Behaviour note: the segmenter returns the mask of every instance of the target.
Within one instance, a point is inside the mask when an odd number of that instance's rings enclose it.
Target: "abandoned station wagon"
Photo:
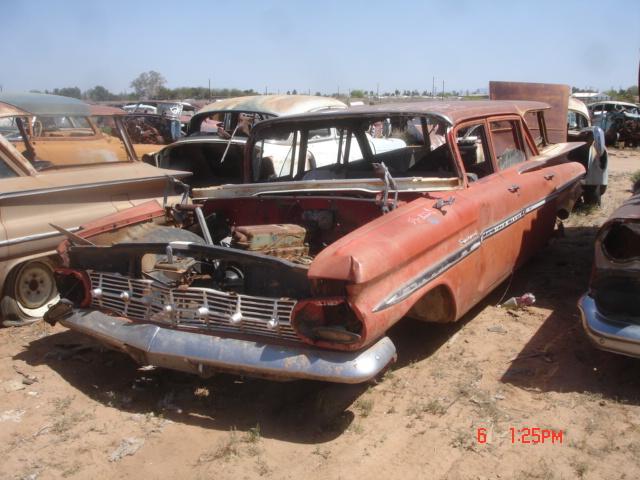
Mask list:
[[[395,347],[385,332],[405,315],[430,322],[455,322],[548,241],[558,217],[566,218],[579,194],[585,167],[566,158],[580,143],[548,143],[544,121],[545,103],[500,101],[383,105],[271,119],[256,124],[248,141],[245,159],[245,184],[194,189],[194,201],[202,210],[193,220],[183,220],[191,231],[166,229],[151,243],[120,243],[107,247],[80,242],[68,247],[69,269],[60,272],[59,285],[65,299],[49,311],[47,320],[87,334],[127,353],[139,362],[207,375],[218,370],[283,379],[302,378],[352,383],[370,380],[395,358]],[[255,183],[265,162],[275,164],[262,147],[268,141],[287,142],[289,151],[269,183]],[[335,161],[322,167],[309,164],[307,150],[310,139],[325,136],[334,143]],[[395,148],[374,154],[367,136],[380,137],[385,132],[398,141]],[[528,112],[538,117],[540,139],[534,141],[522,117]]]

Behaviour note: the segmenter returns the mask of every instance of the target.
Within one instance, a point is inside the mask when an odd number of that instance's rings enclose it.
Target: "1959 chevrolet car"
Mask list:
[[[58,284],[63,300],[47,312],[46,320],[86,334],[127,353],[139,362],[206,375],[219,370],[280,379],[310,379],[354,383],[370,380],[395,359],[395,347],[385,332],[405,316],[432,322],[453,322],[463,315],[548,241],[558,218],[566,218],[580,194],[584,166],[567,158],[581,143],[549,143],[544,113],[550,106],[537,102],[491,101],[383,105],[270,119],[257,123],[248,139],[244,161],[244,184],[193,189],[194,208],[177,206],[173,213],[184,228],[159,228],[155,239],[142,243],[93,244],[91,236],[115,223],[109,219],[80,232],[63,248],[68,267],[58,271]],[[310,165],[307,154],[310,138],[335,131],[335,161],[322,166]],[[281,169],[267,182],[258,182],[263,162],[272,162],[263,144],[274,141],[286,142],[290,150]],[[368,135],[387,122],[396,148],[374,153]],[[538,119],[539,140],[533,138],[524,120],[525,113]],[[136,219],[136,208],[128,216]]]

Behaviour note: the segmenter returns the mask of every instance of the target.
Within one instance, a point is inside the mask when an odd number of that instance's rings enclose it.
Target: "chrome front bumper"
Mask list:
[[[220,371],[285,380],[306,379],[344,383],[358,383],[366,381],[374,377],[396,358],[395,346],[388,337],[383,337],[365,350],[354,352],[323,350],[304,345],[287,346],[221,337],[206,334],[169,329],[154,324],[129,322],[126,318],[110,316],[95,310],[74,310],[70,316],[58,319],[60,323],[70,329],[87,335],[128,354],[141,364],[146,364],[203,375],[207,375],[215,371]]]
[[[579,299],[578,306],[581,312],[583,326],[587,334],[597,347],[603,350],[634,357],[640,357],[640,324],[625,321],[617,318],[614,320],[606,317],[598,310],[594,299],[586,294]]]

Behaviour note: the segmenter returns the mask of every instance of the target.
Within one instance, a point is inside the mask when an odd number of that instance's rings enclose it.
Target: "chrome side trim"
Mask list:
[[[578,306],[581,314],[583,327],[587,335],[597,348],[608,351],[633,357],[640,357],[640,324],[620,319],[608,318],[598,311],[595,301],[590,295],[586,294],[579,299]]]
[[[63,236],[63,234],[56,230],[57,231],[52,231],[20,237],[0,241],[0,247],[5,247],[25,242],[40,240],[54,237],[59,236]],[[82,228],[78,226],[76,227],[71,227],[66,230],[68,230],[75,233]]]
[[[105,182],[100,182],[83,184],[66,186],[27,190],[16,192],[4,193],[0,193],[0,200],[40,195],[70,191],[89,189],[93,189],[108,186],[126,184],[134,184],[147,182],[153,180],[167,179],[173,176],[181,178],[190,174],[186,172],[184,175],[160,175],[156,176],[133,179],[117,180]]]
[[[68,317],[59,322],[69,329],[83,333],[128,354],[138,362],[207,376],[212,369],[254,376],[268,377],[282,380],[305,379],[343,383],[361,383],[374,377],[396,358],[395,346],[388,337],[383,337],[365,350],[350,352],[318,349],[308,346],[286,346],[228,338],[169,329],[150,324],[130,322],[120,317],[112,317],[98,311],[88,310],[76,310]]]
[[[541,207],[558,196],[565,190],[575,184],[579,177],[577,177],[556,189],[553,193],[542,199],[534,203],[527,206],[515,214],[484,230],[481,234],[479,240],[470,245],[459,249],[436,264],[428,268],[395,291],[374,307],[373,312],[375,313],[390,307],[400,302],[408,297],[438,276],[465,258],[479,248],[483,241],[505,229]]]

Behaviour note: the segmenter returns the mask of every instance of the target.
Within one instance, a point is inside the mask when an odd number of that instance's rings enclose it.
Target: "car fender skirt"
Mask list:
[[[302,345],[280,345],[201,334],[170,329],[153,324],[135,323],[121,317],[110,316],[99,311],[78,309],[70,315],[60,320],[61,324],[72,330],[88,335],[112,347],[127,353],[138,362],[207,376],[216,371],[221,371],[282,380],[305,379],[343,383],[358,383],[370,380],[396,359],[396,349],[389,337],[384,337],[364,350],[353,352],[325,350]]]
[[[583,326],[588,336],[597,347],[603,350],[634,357],[640,357],[640,325],[636,323],[637,320],[619,318],[613,319],[608,318],[599,311],[595,301],[590,295],[586,294],[580,298],[578,304],[581,314]]]

